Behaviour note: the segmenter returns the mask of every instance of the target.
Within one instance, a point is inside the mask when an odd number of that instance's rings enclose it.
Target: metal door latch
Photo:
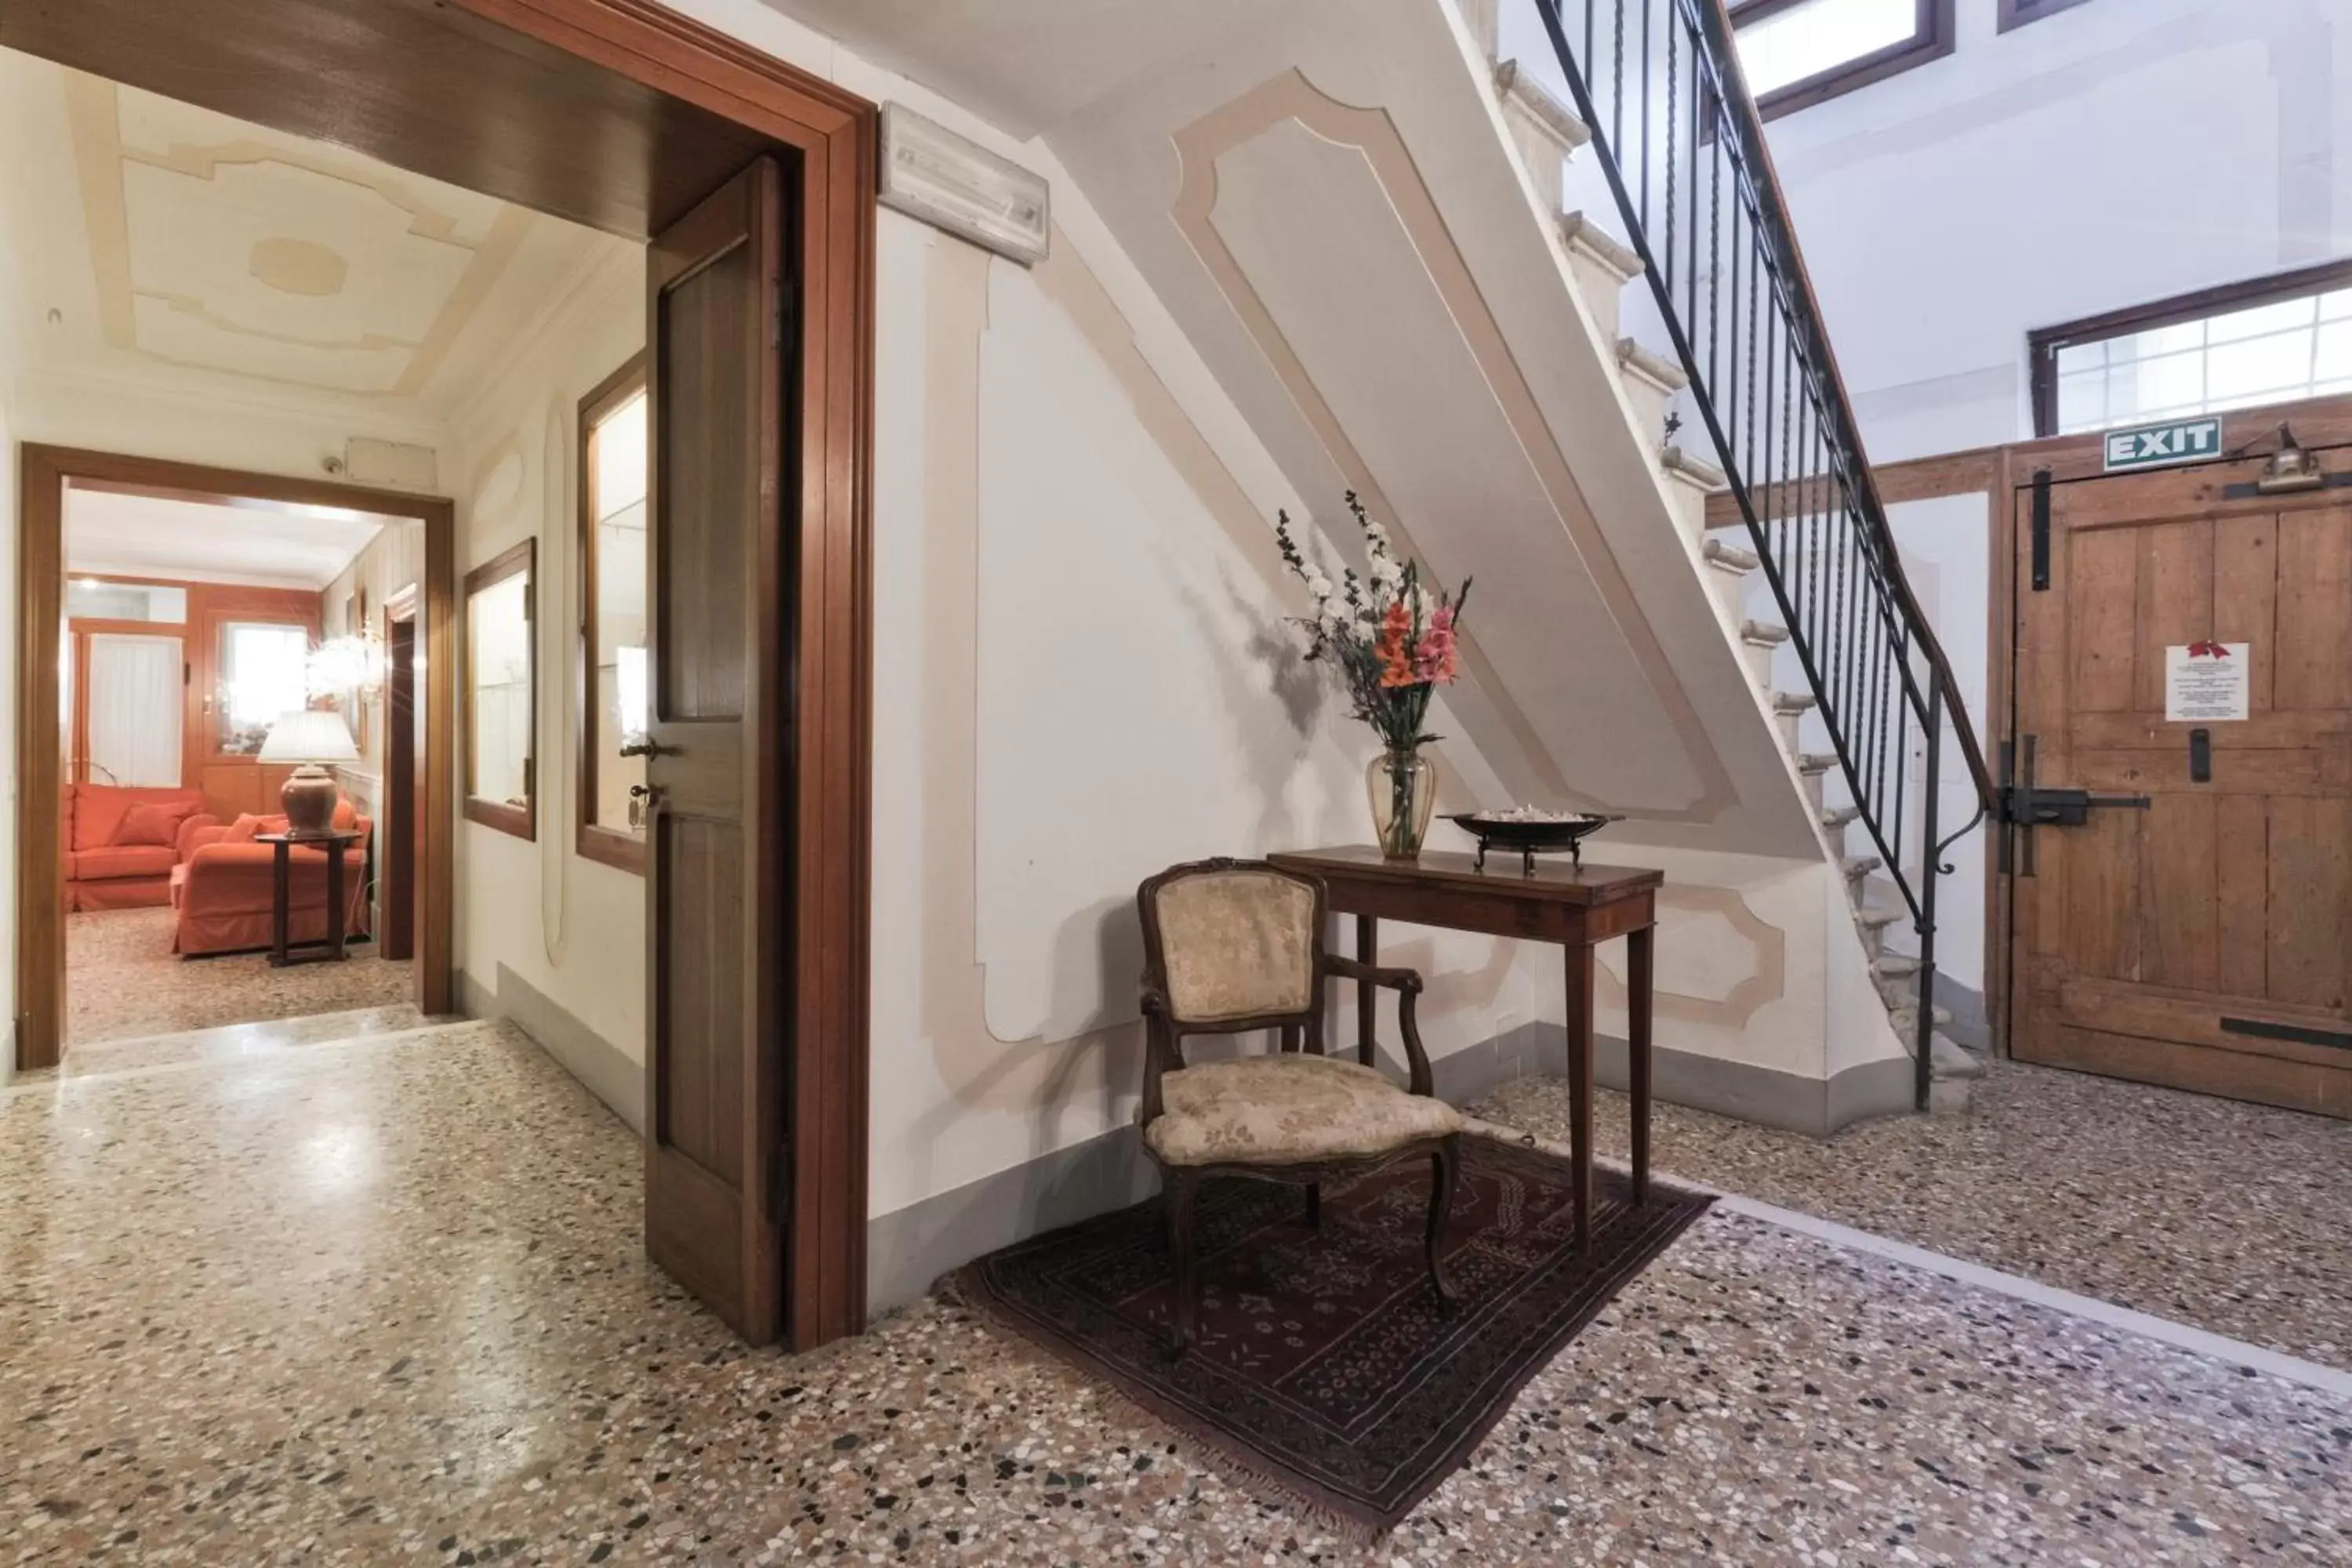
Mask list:
[[[1998,819],[2004,826],[2020,831],[2001,834],[1999,860],[2001,870],[2011,869],[2012,836],[2020,841],[2018,870],[2024,876],[2035,876],[2036,858],[2032,829],[2037,826],[2078,826],[2085,825],[2093,809],[2149,809],[2153,799],[2146,794],[2102,794],[2077,787],[2042,786],[2035,781],[2036,734],[2023,736],[2021,770],[2015,744],[2004,742],[2000,748],[2001,783],[1997,793]]]

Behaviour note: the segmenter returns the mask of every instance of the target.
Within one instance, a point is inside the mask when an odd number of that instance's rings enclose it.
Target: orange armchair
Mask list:
[[[284,832],[287,824],[282,817],[240,817],[236,824],[197,829],[186,861],[173,873],[171,897],[177,914],[174,951],[185,956],[264,949],[272,945],[275,847],[255,841],[254,834]],[[327,868],[324,849],[299,847],[292,848],[289,877],[289,941],[295,943],[323,941],[327,933]],[[369,901],[365,869],[373,824],[344,801],[337,805],[333,825],[339,829],[357,829],[362,837],[345,847],[346,933],[352,937],[366,936]]]

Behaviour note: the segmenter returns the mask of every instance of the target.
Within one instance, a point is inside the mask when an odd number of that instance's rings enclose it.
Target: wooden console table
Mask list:
[[[1633,1202],[1645,1204],[1648,1192],[1653,1030],[1653,946],[1659,870],[1538,861],[1532,874],[1499,862],[1480,872],[1469,853],[1427,850],[1415,862],[1389,862],[1372,847],[1350,847],[1270,855],[1273,864],[1324,881],[1332,910],[1356,918],[1356,958],[1377,963],[1377,921],[1383,917],[1420,925],[1557,943],[1564,949],[1575,1231],[1578,1246],[1589,1245],[1591,1210],[1594,1079],[1594,953],[1599,943],[1621,936],[1628,937],[1629,1074]],[[1372,987],[1358,982],[1359,1058],[1371,1066],[1375,1050]]]

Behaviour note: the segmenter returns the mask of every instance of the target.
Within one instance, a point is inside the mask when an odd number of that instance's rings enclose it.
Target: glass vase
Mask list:
[[[1434,808],[1436,771],[1433,762],[1417,749],[1384,751],[1368,765],[1366,781],[1376,840],[1385,858],[1394,860],[1417,859]]]

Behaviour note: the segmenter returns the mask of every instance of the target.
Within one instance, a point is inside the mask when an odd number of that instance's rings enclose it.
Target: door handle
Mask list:
[[[632,830],[638,830],[646,827],[653,806],[663,793],[660,786],[639,784],[631,785],[628,792],[627,820]]]
[[[2023,735],[2021,775],[2014,783],[2009,778],[2017,755],[2007,742],[2000,749],[2003,781],[1997,792],[1999,821],[2005,826],[2020,829],[2019,872],[2025,877],[2036,876],[2036,847],[2032,830],[2038,826],[2078,826],[2086,825],[2091,809],[2150,809],[2153,797],[2145,794],[2098,794],[2084,788],[2041,785],[2035,779],[2036,734]],[[2004,835],[2000,868],[2010,869],[2009,844]]]
[[[623,757],[652,757],[678,754],[680,748],[662,745],[649,738],[625,742],[620,748],[618,754]]]

